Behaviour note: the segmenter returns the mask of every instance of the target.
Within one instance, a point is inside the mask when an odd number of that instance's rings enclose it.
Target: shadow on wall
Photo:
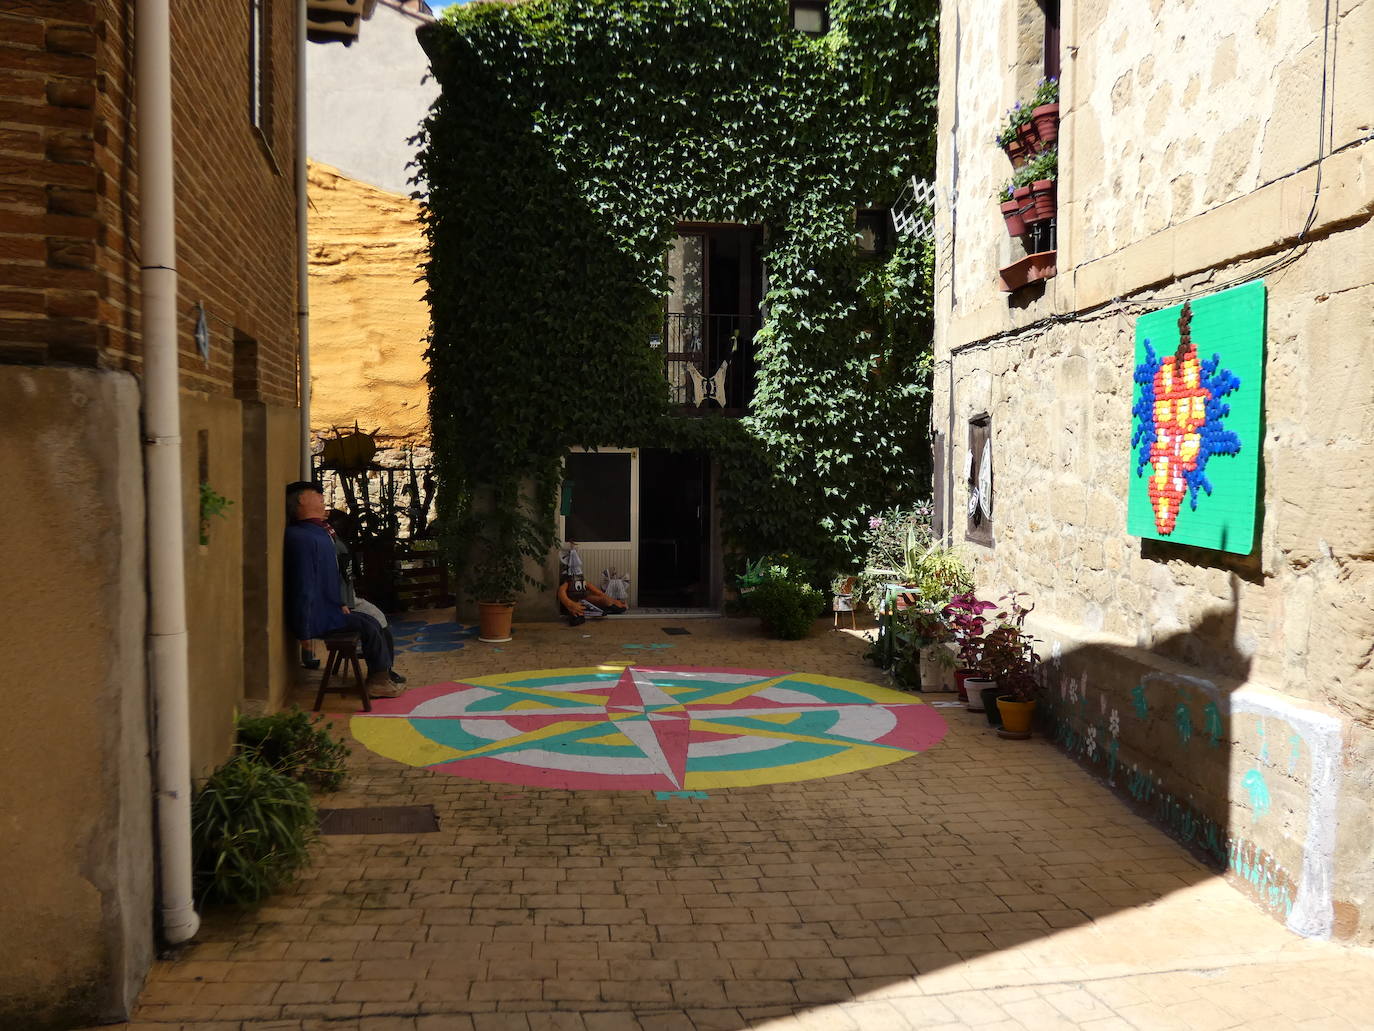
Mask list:
[[[1211,611],[1189,629],[1155,641],[1152,650],[1093,645],[1068,648],[1047,633],[1049,688],[1042,708],[1045,731],[1065,751],[1137,811],[1165,829],[1295,933],[1317,937],[1351,937],[1360,919],[1357,907],[1333,900],[1341,737],[1338,719],[1294,705],[1276,694],[1245,687],[1252,663],[1235,645],[1239,616],[1239,582],[1252,560],[1224,558],[1231,568],[1232,603]]]

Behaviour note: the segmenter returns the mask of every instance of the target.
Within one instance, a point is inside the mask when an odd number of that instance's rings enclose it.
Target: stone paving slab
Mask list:
[[[399,765],[355,746],[349,784],[327,801],[330,806],[434,804],[442,822],[437,834],[327,837],[300,882],[255,911],[209,913],[196,943],[154,969],[129,1030],[416,1031],[677,1029],[1090,1028],[1098,1029],[1361,1028],[1374,1025],[1374,952],[1297,939],[1043,741],[1001,741],[979,715],[942,707],[950,734],[933,750],[879,769],[796,783],[710,791],[705,798],[656,798],[652,792],[563,791],[482,783]],[[574,629],[552,624],[521,625],[510,644],[403,656],[412,686],[517,670],[644,661],[645,624],[609,620]],[[785,668],[884,683],[861,659],[863,643],[820,624],[805,642],[765,641],[750,620],[701,621],[653,657],[664,664]],[[348,714],[355,705],[333,696],[326,711]],[[305,681],[295,697],[308,707],[314,682]]]

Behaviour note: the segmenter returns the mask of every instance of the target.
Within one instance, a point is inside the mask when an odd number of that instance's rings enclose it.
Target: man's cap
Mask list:
[[[323,494],[325,489],[322,484],[316,481],[294,481],[285,487],[285,493],[288,495],[308,490]]]

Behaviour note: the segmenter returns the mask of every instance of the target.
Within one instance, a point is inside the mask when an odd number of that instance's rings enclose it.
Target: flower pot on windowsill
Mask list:
[[[1009,236],[1014,238],[1025,234],[1028,230],[1024,215],[1026,205],[1024,201],[1016,198],[1014,194],[1011,199],[1001,203],[1000,207]]]
[[[1017,128],[1017,139],[1021,146],[1026,157],[1036,154],[1042,146],[1033,120]]]
[[[1008,159],[1014,168],[1018,168],[1024,163],[1028,156],[1026,149],[1019,139],[1014,138],[1004,144],[1002,148]]]
[[[999,270],[1000,283],[999,288],[1002,292],[1012,292],[1040,280],[1051,278],[1057,274],[1056,251],[1047,251],[1028,255],[1009,266]]]
[[[1038,180],[1031,183],[1029,187],[1032,208],[1023,219],[1027,223],[1038,223],[1055,217],[1057,206],[1057,180]]]
[[[1059,120],[1059,103],[1040,105],[1032,111],[1032,123],[1042,148],[1054,145],[1057,140],[1057,132]]]

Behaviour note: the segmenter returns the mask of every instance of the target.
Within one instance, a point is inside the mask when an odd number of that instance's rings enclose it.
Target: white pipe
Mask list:
[[[192,939],[200,924],[193,905],[187,640],[183,546],[184,535],[178,371],[177,291],[169,0],[138,0],[135,24],[143,355],[144,365],[144,444],[149,596],[149,661],[155,712],[157,812],[162,935],[171,945]]]
[[[307,41],[307,14],[305,0],[297,0],[298,13],[297,40],[295,168],[297,200],[298,265],[297,269],[299,373],[300,389],[301,480],[312,480],[311,445],[311,376],[309,343],[308,262],[308,199],[306,123],[307,95],[306,55]]]

